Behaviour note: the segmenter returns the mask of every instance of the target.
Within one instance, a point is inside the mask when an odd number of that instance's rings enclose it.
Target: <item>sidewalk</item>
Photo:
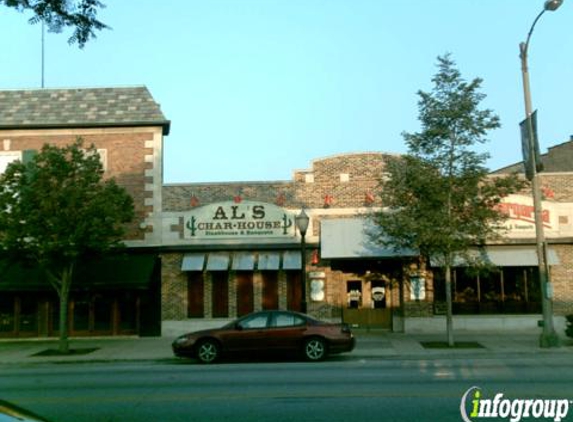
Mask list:
[[[457,343],[471,342],[468,348],[426,348],[421,344],[425,342],[445,342],[446,334],[404,334],[381,331],[354,330],[357,341],[355,350],[346,356],[356,359],[386,358],[391,359],[482,358],[491,358],[513,356],[533,357],[537,355],[544,357],[556,356],[567,357],[573,356],[573,340],[562,337],[562,347],[547,349],[538,348],[538,334],[478,333],[456,333],[454,338]],[[130,361],[154,361],[175,359],[171,350],[172,337],[139,338],[135,337],[106,337],[70,339],[70,348],[75,349],[97,348],[92,352],[84,355],[62,356],[32,356],[48,349],[56,349],[58,344],[56,339],[0,340],[0,365],[48,363]]]

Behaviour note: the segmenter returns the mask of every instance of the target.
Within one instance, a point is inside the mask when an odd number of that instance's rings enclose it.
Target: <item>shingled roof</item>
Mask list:
[[[47,89],[12,90],[0,91],[0,129],[100,127],[155,126],[162,126],[164,135],[169,134],[170,122],[165,117],[146,87],[141,86],[135,87]]]

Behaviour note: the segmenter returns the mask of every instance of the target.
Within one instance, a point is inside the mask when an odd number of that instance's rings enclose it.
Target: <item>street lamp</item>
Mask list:
[[[299,214],[295,218],[295,222],[301,236],[301,294],[302,298],[301,307],[301,312],[305,313],[307,312],[306,291],[306,261],[305,242],[305,238],[309,223],[309,218],[304,209],[304,207]]]
[[[525,105],[527,133],[526,146],[524,150],[524,164],[531,180],[534,212],[536,239],[536,248],[538,260],[538,269],[542,300],[543,326],[540,342],[540,347],[554,347],[559,345],[559,338],[555,331],[553,322],[552,289],[547,258],[547,243],[545,237],[542,217],[541,188],[539,173],[541,166],[537,161],[538,157],[537,153],[538,149],[536,142],[532,118],[532,110],[527,57],[530,39],[537,22],[546,11],[554,11],[561,6],[563,0],[546,0],[543,9],[536,17],[528,33],[526,41],[519,44]]]

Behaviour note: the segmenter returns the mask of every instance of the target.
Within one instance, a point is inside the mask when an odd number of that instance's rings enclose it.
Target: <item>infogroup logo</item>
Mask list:
[[[510,422],[519,422],[523,419],[545,419],[560,422],[568,415],[569,408],[573,401],[566,399],[512,399],[504,398],[504,393],[497,393],[491,398],[487,398],[483,397],[481,387],[473,386],[463,394],[460,405],[460,412],[464,422],[475,422],[483,418],[494,418],[509,419]]]

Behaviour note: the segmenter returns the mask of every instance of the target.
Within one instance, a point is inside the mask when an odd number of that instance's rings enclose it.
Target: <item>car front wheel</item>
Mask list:
[[[209,339],[200,342],[196,350],[196,355],[200,362],[207,364],[215,362],[219,358],[220,350],[218,343],[216,341]]]
[[[312,361],[319,361],[325,358],[327,354],[327,345],[325,340],[316,337],[306,340],[304,347],[304,355],[307,360]]]

